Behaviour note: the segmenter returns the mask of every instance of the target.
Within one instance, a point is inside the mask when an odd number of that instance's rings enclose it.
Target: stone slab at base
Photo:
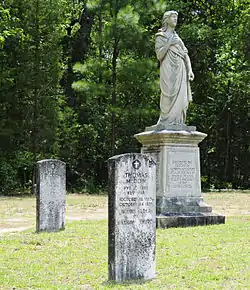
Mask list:
[[[168,215],[160,215],[156,217],[156,227],[166,229],[164,228],[179,227],[200,226],[210,225],[221,224],[225,224],[225,216],[217,214],[209,213],[198,213],[176,214],[172,213],[167,216]]]
[[[174,197],[157,197],[156,206],[156,211],[157,215],[165,215],[176,214],[180,215],[184,213],[196,214],[203,213],[211,213],[212,211],[212,206],[209,205],[204,202],[202,196],[195,197],[189,196],[176,196]]]
[[[163,123],[159,123],[145,128],[145,130],[146,132],[151,131],[156,131],[165,130],[180,131],[184,130],[189,132],[194,131],[196,131],[196,127],[194,126],[188,126],[184,124],[175,124]]]

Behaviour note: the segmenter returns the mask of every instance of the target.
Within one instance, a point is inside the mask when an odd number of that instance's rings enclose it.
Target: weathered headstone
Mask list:
[[[37,219],[36,228],[37,232],[45,231],[49,232],[63,230],[65,227],[65,212],[66,190],[66,168],[65,163],[59,160],[48,159],[37,162]]]
[[[109,280],[114,280],[120,282],[135,279],[149,280],[155,277],[155,250],[156,228],[156,215],[155,211],[156,189],[156,163],[153,157],[145,154],[132,153],[112,157],[109,160],[109,253]]]

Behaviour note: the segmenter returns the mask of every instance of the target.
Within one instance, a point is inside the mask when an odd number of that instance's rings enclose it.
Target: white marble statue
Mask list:
[[[190,86],[189,82],[194,79],[194,75],[192,71],[191,63],[188,55],[188,51],[181,39],[175,31],[178,15],[177,11],[168,11],[163,15],[162,27],[156,34],[155,50],[157,57],[160,62],[160,84],[161,92],[160,107],[161,111],[157,126],[161,125],[163,128],[167,128],[168,126],[185,125],[186,115],[189,103],[192,99]]]

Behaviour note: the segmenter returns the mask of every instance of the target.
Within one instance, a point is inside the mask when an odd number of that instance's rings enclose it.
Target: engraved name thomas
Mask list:
[[[126,172],[125,175],[125,183],[144,183],[146,182],[148,177],[148,173],[138,172]]]

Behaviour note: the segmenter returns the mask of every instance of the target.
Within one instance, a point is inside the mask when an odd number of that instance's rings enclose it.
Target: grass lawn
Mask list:
[[[44,233],[38,234],[34,233],[34,228],[21,232],[4,234],[0,236],[0,289],[250,289],[250,233],[249,198],[250,194],[220,193],[205,195],[205,200],[216,208],[216,203],[223,214],[223,209],[234,214],[228,214],[225,225],[218,225],[202,227],[182,228],[173,228],[165,230],[157,230],[156,263],[157,278],[142,284],[138,283],[118,284],[107,281],[108,269],[107,219],[101,220],[85,220],[68,222],[65,231],[54,233]],[[74,196],[69,198],[69,207],[79,218],[81,210],[83,215],[87,212],[91,214],[96,210],[106,207],[106,197],[85,197]],[[23,219],[29,220],[33,215],[34,211],[27,211],[34,206],[34,200],[26,198],[18,201],[22,206]],[[2,198],[0,204],[5,204],[5,210],[0,205],[0,217],[7,219],[7,211],[16,218],[18,211],[13,209],[17,206],[15,198],[9,200],[12,205],[13,212],[7,208],[8,201]],[[22,216],[19,211],[20,220]]]

